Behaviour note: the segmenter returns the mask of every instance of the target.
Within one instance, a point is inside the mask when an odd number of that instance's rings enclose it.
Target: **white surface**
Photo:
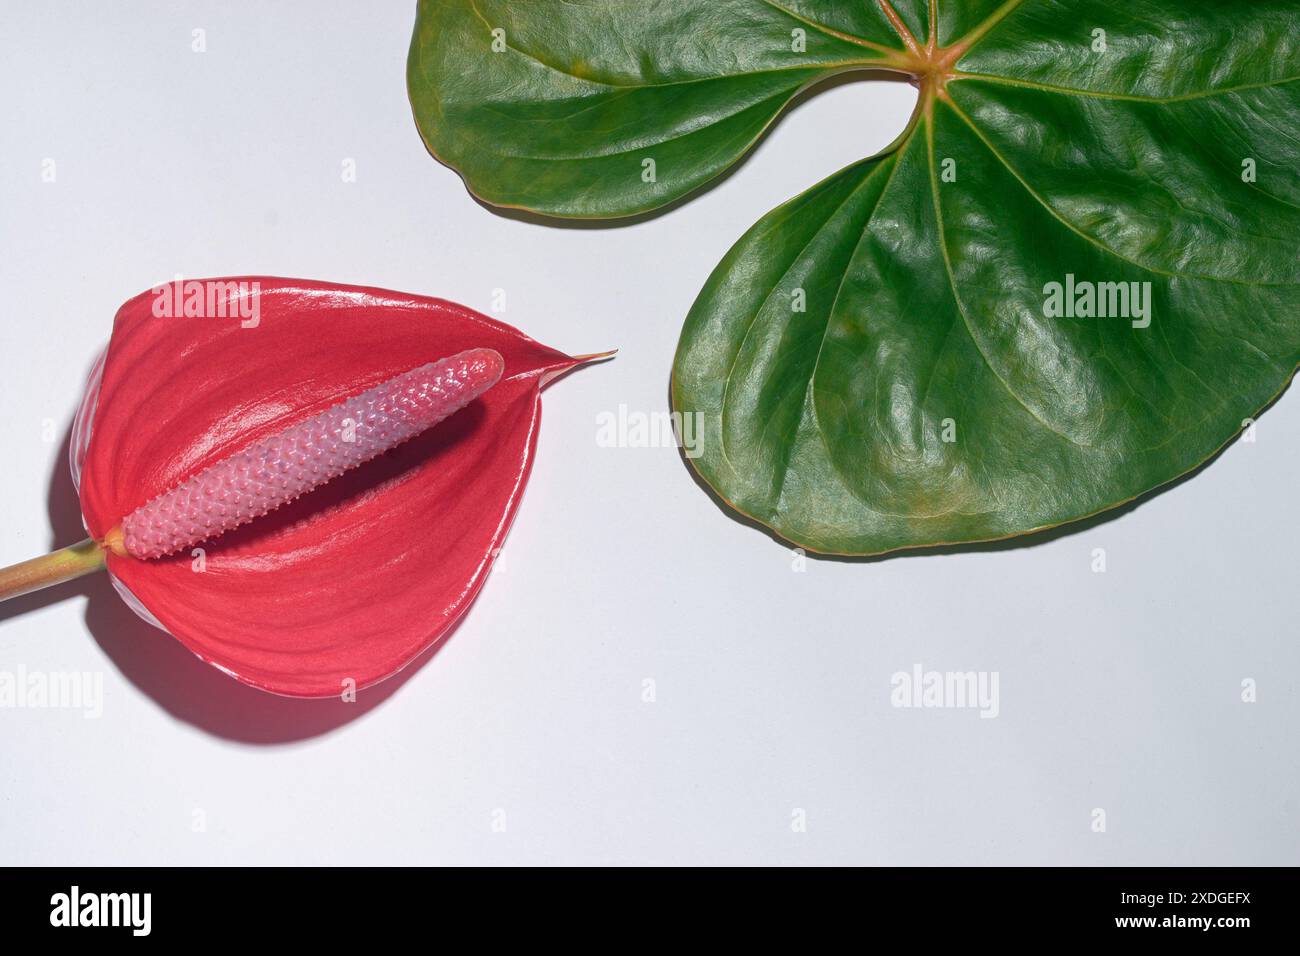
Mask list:
[[[840,86],[796,108],[733,177],[670,214],[623,229],[551,228],[496,216],[470,199],[456,175],[426,154],[410,116],[403,77],[414,3],[10,3],[0,18],[0,81],[8,108],[0,132],[1,395],[0,565],[75,541],[81,531],[60,447],[86,372],[121,301],[166,277],[257,273],[330,279],[446,296],[488,312],[494,288],[507,290],[505,320],[570,353],[621,347],[617,361],[574,374],[548,390],[536,471],[499,568],[456,635],[420,669],[349,704],[283,701],[236,685],[135,619],[99,579],[0,607],[0,668],[103,673],[103,718],[68,710],[0,709],[0,860],[7,863],[1300,863],[1295,531],[1300,399],[1293,393],[1262,418],[1255,444],[1238,443],[1201,474],[1116,519],[1030,546],[859,563],[816,561],[794,574],[789,551],[725,514],[694,483],[674,449],[598,448],[595,417],[604,410],[663,411],[678,328],[702,282],[732,242],[767,209],[895,137],[911,109],[910,87],[870,82]],[[998,671],[1001,714],[891,708],[890,676],[919,662],[928,669]],[[1240,701],[1244,678],[1258,681],[1258,703]],[[1093,548],[1107,550],[1108,572],[1092,573]],[[207,53],[190,51],[196,28],[206,29]],[[1093,808],[1106,810],[1106,833],[1092,832]],[[356,159],[357,182],[342,182],[344,159]],[[42,182],[44,159],[56,160],[56,182]],[[642,702],[644,679],[655,680],[656,701]],[[795,809],[806,811],[806,833],[791,828]]]

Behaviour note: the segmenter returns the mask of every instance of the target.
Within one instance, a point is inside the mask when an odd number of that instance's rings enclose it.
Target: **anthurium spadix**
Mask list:
[[[516,330],[449,301],[381,290],[286,279],[245,277],[172,283],[135,297],[119,310],[109,345],[93,371],[73,429],[71,453],[88,540],[0,572],[0,597],[7,597],[106,567],[121,594],[141,616],[172,634],[200,657],[248,684],[291,696],[329,696],[389,677],[444,635],[477,594],[509,528],[528,477],[536,443],[543,385],[593,356],[571,357],[542,345]]]

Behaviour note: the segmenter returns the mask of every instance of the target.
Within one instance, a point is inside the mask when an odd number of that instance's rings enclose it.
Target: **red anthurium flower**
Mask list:
[[[89,541],[0,572],[0,599],[106,566],[120,592],[142,616],[171,633],[197,655],[249,685],[290,696],[332,696],[391,676],[445,634],[477,594],[505,537],[529,474],[537,437],[541,389],[550,379],[596,356],[570,357],[465,307],[443,300],[374,289],[277,278],[242,277],[170,283],[130,300],[118,311],[110,344],[94,371],[73,431],[72,455]]]

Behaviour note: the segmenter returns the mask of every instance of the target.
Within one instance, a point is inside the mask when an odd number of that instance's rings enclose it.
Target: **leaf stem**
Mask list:
[[[105,567],[105,551],[95,540],[88,538],[80,542],[33,559],[0,569],[0,601],[12,598],[100,570]]]

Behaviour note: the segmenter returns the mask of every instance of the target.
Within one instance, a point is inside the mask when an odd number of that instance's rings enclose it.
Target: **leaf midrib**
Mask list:
[[[972,345],[991,375],[1001,384],[1006,392],[1033,418],[1049,431],[1072,444],[1082,448],[1090,447],[1087,443],[1081,442],[1049,423],[1027,404],[993,366],[980,344],[959,293],[946,238],[946,233],[935,163],[933,119],[931,113],[925,121],[928,153],[928,168],[938,235],[937,239],[945,266],[945,270],[956,311],[964,325]]]
[[[951,76],[949,83],[974,80],[1037,90],[1043,92],[1108,100],[1127,101],[1155,104],[1165,104],[1192,101],[1256,89],[1273,88],[1300,81],[1300,75],[1289,76],[1276,79],[1205,90],[1165,97],[1161,97],[1087,90],[977,72],[957,71]]]
[[[580,82],[625,91],[644,89],[658,89],[684,85],[731,80],[786,71],[834,69],[855,66],[867,68],[889,62],[883,58],[867,58],[813,63],[794,66],[777,67],[654,83],[616,83],[579,75],[541,58],[535,54],[511,43],[507,35],[504,44],[508,49],[549,70]],[[491,30],[492,26],[479,9],[476,0],[469,0],[469,4],[476,17]],[[865,47],[891,53],[890,48],[874,45],[860,37],[854,41]],[[761,1],[801,21],[820,28],[814,21],[803,20],[768,0]]]

